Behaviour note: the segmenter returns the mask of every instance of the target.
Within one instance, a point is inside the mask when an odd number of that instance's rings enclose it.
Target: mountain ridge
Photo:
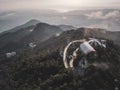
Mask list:
[[[120,78],[119,80],[120,66],[120,47],[116,45],[111,41],[107,40],[107,45],[106,49],[101,49],[103,48],[98,47],[97,54],[98,52],[98,56],[95,62],[102,63],[104,64],[101,68],[90,65],[86,70],[84,76],[80,76],[76,77],[72,70],[67,70],[65,69],[63,64],[62,57],[60,54],[61,50],[63,51],[64,48],[70,41],[78,39],[85,39],[89,38],[93,35],[95,31],[100,32],[99,34],[104,33],[105,30],[101,29],[95,29],[92,32],[90,28],[80,28],[76,30],[74,30],[66,31],[61,34],[59,35],[61,36],[54,36],[49,39],[43,43],[38,45],[34,49],[26,51],[20,52],[22,53],[16,56],[17,57],[9,58],[1,62],[0,64],[0,68],[2,68],[0,76],[4,77],[0,80],[0,82],[4,81],[4,83],[0,83],[4,87],[0,87],[4,90],[7,89],[15,90],[13,89],[28,89],[53,90],[76,90],[80,89],[85,90],[101,90],[101,88],[104,90],[114,90],[115,88],[119,88],[119,84]],[[106,70],[103,66],[108,64],[108,68]],[[97,38],[101,39],[105,39],[103,38],[97,37]],[[102,32],[100,31],[98,30],[102,30]]]
[[[5,51],[7,50],[7,48],[11,50],[12,49],[8,48],[8,46],[12,46],[12,43],[14,43],[13,45],[14,47],[16,42],[16,45],[20,45],[21,47],[25,47],[27,43],[28,44],[32,42],[36,43],[36,44],[41,42],[45,40],[53,35],[57,35],[55,34],[59,33],[63,31],[58,27],[54,25],[50,25],[45,23],[37,23],[39,24],[32,25],[25,28],[17,29],[14,30],[13,28],[14,31],[9,31],[1,34],[0,37],[0,41],[1,45],[0,46],[0,50]],[[27,24],[30,23],[32,22],[28,22]],[[33,22],[34,20],[31,21]],[[27,25],[22,25],[25,26]]]

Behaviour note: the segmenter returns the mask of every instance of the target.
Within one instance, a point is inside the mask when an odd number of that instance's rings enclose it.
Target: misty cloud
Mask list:
[[[108,19],[113,18],[120,17],[120,11],[115,10],[111,12],[108,12],[108,13],[104,15],[102,11],[93,12],[89,14],[85,14],[85,16],[86,16],[90,19]]]
[[[109,28],[108,24],[102,23],[98,23],[100,24],[95,24],[87,26],[87,27],[92,28],[101,28],[101,26],[104,30],[105,29],[109,30]]]
[[[26,8],[26,10],[30,9],[28,10],[33,9],[51,9],[55,10],[53,9],[60,10],[74,10],[83,8],[83,9],[92,7],[95,8],[99,7],[106,8],[106,7],[109,8],[120,8],[120,0],[103,0],[105,1],[101,0],[0,0],[0,10],[25,10]]]
[[[8,30],[15,27],[16,26],[20,25],[27,22],[28,21],[32,19],[36,19],[46,23],[58,25],[60,24],[64,24],[71,25],[77,27],[88,27],[103,28],[109,30],[120,31],[120,10],[118,9],[100,9],[96,10],[92,9],[94,10],[75,10],[67,12],[65,11],[63,12],[59,12],[55,10],[23,10],[12,11],[4,12],[0,12],[0,32],[3,31]]]
[[[0,15],[1,20],[2,19],[14,16],[16,13],[12,12],[8,13],[7,13]]]

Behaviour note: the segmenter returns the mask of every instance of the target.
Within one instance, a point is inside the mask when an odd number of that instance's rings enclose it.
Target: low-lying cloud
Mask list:
[[[3,19],[5,18],[14,16],[16,13],[12,12],[11,12],[9,13],[8,13],[0,15],[0,18]]]
[[[115,10],[110,12],[106,14],[105,14],[101,11],[93,12],[89,14],[85,14],[85,16],[86,16],[90,19],[108,19],[113,18],[120,17],[120,11]]]

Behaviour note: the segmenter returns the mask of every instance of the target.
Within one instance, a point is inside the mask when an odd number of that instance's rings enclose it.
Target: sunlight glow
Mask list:
[[[68,10],[79,9],[82,7],[88,8],[91,7],[95,7],[93,8],[100,7],[105,7],[103,8],[110,7],[119,7],[120,9],[120,0],[103,0],[105,1],[99,0],[0,0],[0,9],[56,9],[61,12],[68,12]]]

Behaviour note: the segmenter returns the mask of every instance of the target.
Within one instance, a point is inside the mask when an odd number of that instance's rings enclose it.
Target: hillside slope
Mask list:
[[[41,42],[46,40],[52,36],[58,34],[62,32],[62,30],[58,27],[56,26],[43,23],[38,23],[40,24],[30,26],[24,28],[18,29],[14,29],[11,31],[5,32],[7,33],[2,33],[0,37],[0,48],[1,52],[15,51],[19,49],[26,48],[28,47],[29,43],[34,43],[36,44],[41,43]],[[28,25],[28,23],[30,24],[29,25],[33,24],[33,21],[29,22],[28,22],[27,25]],[[26,23],[25,25],[22,26],[26,26]]]
[[[73,40],[77,40],[86,38],[86,39],[90,38],[94,38],[112,40],[115,44],[120,45],[120,44],[119,40],[120,42],[119,36],[120,38],[120,32],[111,32],[103,29],[93,28],[79,28],[75,30],[72,30],[66,31],[61,34],[59,35],[61,36],[55,37],[57,36],[52,37],[44,42],[37,46],[36,49],[41,51],[42,50],[44,51],[45,48],[50,50],[51,52],[51,48],[53,48],[52,51],[55,49],[58,49],[63,50],[63,49],[65,46],[66,45],[71,41]],[[53,47],[55,46],[56,48]]]
[[[107,48],[105,49],[99,47],[97,48],[97,52],[99,56],[97,57],[96,62],[99,63],[104,63],[104,65],[100,66],[102,64],[98,64],[99,68],[92,65],[87,68],[84,76],[80,77],[74,77],[74,75],[72,71],[67,71],[64,67],[63,63],[62,58],[60,55],[60,50],[61,50],[71,41],[77,39],[88,38],[91,36],[88,36],[88,31],[83,28],[80,28],[82,29],[63,32],[61,35],[56,37],[57,36],[52,37],[48,40],[43,43],[38,45],[35,49],[31,50],[25,51],[13,58],[6,59],[6,61],[1,61],[0,64],[1,72],[0,77],[0,89],[3,90],[28,90],[26,89],[33,90],[119,90],[120,88],[120,75],[119,77],[120,71],[120,47],[116,45],[111,41],[107,39]],[[98,31],[101,36],[100,32],[103,33],[103,31]],[[89,35],[93,35],[91,34],[89,34]]]

